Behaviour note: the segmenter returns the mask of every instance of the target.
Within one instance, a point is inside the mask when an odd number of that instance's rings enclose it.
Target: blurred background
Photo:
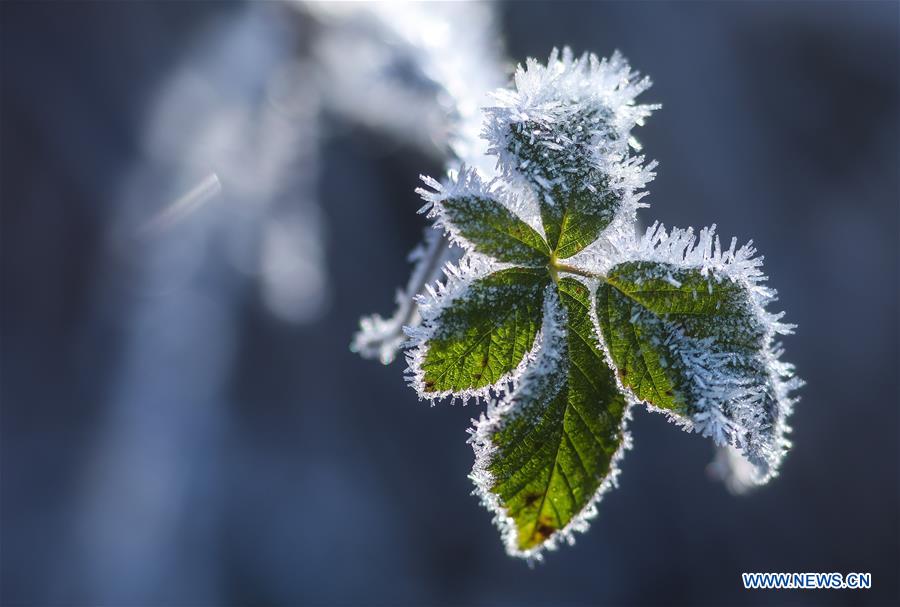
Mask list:
[[[636,135],[660,165],[642,220],[681,226],[717,223],[722,236],[754,240],[797,334],[786,339],[787,358],[808,382],[792,421],[794,446],[778,479],[747,496],[733,496],[706,472],[713,446],[637,409],[619,488],[605,497],[590,531],[534,568],[508,558],[467,477],[473,458],[465,430],[481,408],[422,404],[404,384],[402,361],[385,368],[348,350],[361,314],[389,314],[411,268],[404,258],[422,237],[416,176],[442,173],[447,150],[439,126],[447,102],[419,78],[399,42],[371,19],[286,3],[5,2],[0,5],[0,265],[2,296],[0,311],[0,601],[4,605],[616,605],[897,604],[900,599],[900,420],[898,416],[898,223],[900,147],[900,6],[897,2],[517,3],[490,5],[463,27],[482,28],[503,76],[529,55],[544,59],[555,44],[606,55],[618,48],[656,84],[641,100],[664,105]],[[869,591],[743,591],[742,571],[872,572]]]

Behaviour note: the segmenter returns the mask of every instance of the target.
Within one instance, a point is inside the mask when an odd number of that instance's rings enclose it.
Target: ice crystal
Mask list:
[[[418,143],[424,149],[435,149],[448,158],[448,170],[457,170],[462,162],[489,180],[494,172],[485,141],[480,136],[482,119],[481,109],[489,92],[505,82],[491,5],[480,3],[334,3],[308,2],[304,7],[327,24],[341,24],[313,44],[320,62],[328,68],[327,89],[332,107],[380,130],[387,130],[398,137]],[[402,326],[417,326],[420,321],[413,298],[424,291],[424,286],[441,278],[442,267],[458,261],[463,251],[441,238],[426,235],[425,244],[411,252],[409,259],[414,266],[408,284],[397,292],[395,313],[388,319],[376,314],[362,319],[350,349],[386,364],[393,361],[405,340]]]
[[[530,58],[515,74],[515,90],[501,90],[492,95],[497,103],[486,110],[484,136],[490,143],[489,151],[497,156],[497,165],[503,176],[512,183],[535,186],[532,198],[534,207],[541,205],[554,206],[556,201],[567,198],[571,191],[589,191],[600,201],[602,191],[611,190],[620,202],[614,207],[598,205],[586,210],[593,216],[613,213],[631,222],[645,192],[639,192],[653,177],[654,162],[645,166],[643,157],[631,157],[628,150],[641,148],[631,134],[658,105],[635,104],[635,97],[651,86],[649,78],[640,78],[617,51],[608,61],[590,53],[575,59],[570,49],[564,48],[561,54],[554,49],[546,66]],[[615,217],[608,216],[607,224]]]
[[[568,318],[555,289],[548,287],[544,303],[544,323],[535,345],[535,352],[515,389],[506,398],[488,401],[487,409],[474,423],[469,432],[475,455],[475,462],[470,476],[483,505],[493,514],[508,554],[532,561],[541,561],[543,550],[555,550],[562,541],[570,545],[575,542],[575,533],[587,531],[590,520],[596,516],[598,503],[607,491],[616,486],[620,471],[618,465],[626,450],[631,448],[631,438],[626,426],[632,417],[626,408],[618,428],[622,438],[610,459],[609,471],[581,510],[562,528],[537,547],[522,549],[519,545],[517,524],[493,489],[497,481],[490,468],[499,449],[493,439],[495,433],[520,415],[529,415],[528,403],[552,398],[557,395],[564,381],[565,366],[568,354],[566,342]]]
[[[737,492],[774,477],[789,446],[787,421],[800,385],[776,338],[795,329],[766,308],[776,299],[752,243],[723,249],[714,228],[668,230],[655,223],[641,235],[636,234],[636,213],[656,165],[637,154],[631,131],[658,106],[636,104],[635,98],[649,86],[618,53],[606,61],[589,54],[576,59],[569,49],[553,52],[545,66],[531,59],[515,75],[514,89],[494,93],[495,104],[485,109],[483,137],[496,160],[496,176],[462,165],[442,182],[424,176],[422,213],[464,254],[458,263],[444,264],[445,280],[426,287],[415,299],[421,324],[407,326],[407,380],[422,399],[482,400],[488,405],[470,432],[476,459],[471,476],[483,504],[492,512],[509,554],[533,560],[586,529],[601,496],[616,483],[619,461],[632,440],[626,430],[630,407],[640,404],[665,414],[682,428],[710,437],[721,450],[712,471]]]
[[[354,337],[350,349],[368,358],[377,358],[383,364],[390,364],[407,339],[403,327],[417,327],[422,320],[416,306],[415,297],[426,286],[439,280],[442,275],[442,268],[459,260],[460,250],[455,247],[450,248],[440,232],[430,229],[425,230],[424,242],[413,250],[408,257],[408,261],[413,264],[413,271],[406,286],[398,290],[395,298],[396,308],[393,315],[386,319],[377,314],[365,317],[360,320],[360,329]]]
[[[641,237],[618,242],[616,252],[609,257],[617,264],[629,261],[656,262],[662,267],[694,270],[707,279],[707,293],[693,293],[692,297],[711,295],[715,285],[729,280],[741,286],[742,304],[746,309],[745,326],[738,326],[735,319],[720,320],[731,325],[726,330],[736,331],[759,344],[753,352],[736,352],[734,347],[719,348],[713,339],[698,340],[681,334],[671,335],[687,372],[701,397],[696,398],[696,409],[689,417],[674,414],[675,421],[685,428],[713,438],[717,445],[734,447],[754,464],[753,483],[763,483],[776,474],[784,454],[791,444],[786,437],[790,430],[786,422],[797,399],[791,395],[803,382],[794,376],[794,366],[780,360],[783,350],[777,336],[792,333],[796,325],[782,322],[783,312],[773,313],[766,308],[777,299],[777,291],[765,285],[767,278],[762,270],[763,258],[757,256],[752,241],[738,248],[736,239],[732,238],[727,249],[723,249],[714,225],[695,234],[692,228],[667,230],[660,224],[652,224]],[[667,279],[678,284],[670,274]]]

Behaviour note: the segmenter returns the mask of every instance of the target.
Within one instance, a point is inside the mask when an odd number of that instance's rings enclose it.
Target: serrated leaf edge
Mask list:
[[[419,187],[414,190],[426,203],[417,211],[434,221],[434,229],[442,230],[451,242],[468,251],[475,251],[475,245],[462,235],[459,230],[447,216],[443,202],[451,198],[467,196],[484,197],[494,199],[524,223],[536,231],[543,238],[547,237],[535,213],[530,213],[523,203],[508,190],[498,178],[486,182],[476,169],[462,165],[458,171],[450,171],[444,181],[440,182],[430,176],[420,175],[420,180],[428,187]]]
[[[619,464],[625,453],[632,445],[631,436],[626,427],[631,418],[630,404],[625,409],[619,428],[622,440],[611,458],[607,475],[583,509],[562,528],[554,532],[540,546],[524,551],[518,548],[517,529],[515,521],[508,513],[497,495],[491,490],[495,480],[489,469],[492,455],[498,449],[491,439],[492,432],[504,421],[517,414],[516,392],[528,381],[536,381],[547,374],[557,371],[566,353],[567,315],[556,294],[555,285],[549,285],[545,294],[543,323],[535,343],[535,350],[528,367],[516,388],[508,393],[501,399],[490,402],[486,411],[472,421],[473,425],[468,431],[475,456],[475,462],[469,477],[475,485],[474,495],[478,496],[482,505],[493,514],[492,521],[498,529],[508,555],[524,559],[530,563],[542,561],[544,551],[557,549],[562,542],[571,545],[575,543],[575,533],[583,533],[588,530],[592,519],[597,515],[597,505],[608,490],[618,486]],[[532,378],[528,373],[540,373]]]
[[[804,384],[795,374],[793,365],[780,360],[783,350],[776,340],[777,335],[791,334],[796,325],[781,322],[784,312],[770,313],[765,307],[777,300],[777,291],[764,285],[768,278],[762,271],[763,256],[757,256],[751,241],[738,248],[736,238],[732,238],[729,248],[723,250],[714,224],[700,230],[696,236],[693,228],[667,230],[657,221],[638,238],[624,239],[615,243],[616,253],[609,262],[609,267],[632,261],[646,261],[669,264],[678,268],[700,270],[702,275],[727,277],[744,287],[749,294],[751,313],[764,329],[766,346],[761,353],[777,404],[772,444],[760,449],[751,449],[738,438],[743,428],[729,428],[730,421],[719,406],[686,417],[639,400],[616,374],[617,384],[630,400],[644,404],[649,410],[661,413],[685,431],[692,431],[713,439],[716,445],[733,447],[754,466],[755,474],[748,480],[761,486],[778,475],[782,461],[791,444],[786,436],[792,431],[786,422],[799,398],[791,394]],[[600,328],[595,308],[592,317],[610,365],[615,369]]]
[[[522,267],[516,264],[503,263],[474,252],[469,252],[456,264],[449,263],[444,267],[445,281],[427,285],[424,292],[415,297],[422,323],[417,326],[403,327],[408,341],[404,344],[406,361],[405,378],[407,384],[415,390],[420,400],[428,400],[432,406],[441,399],[452,398],[451,402],[461,401],[465,405],[470,400],[487,402],[493,397],[500,397],[514,389],[522,375],[535,355],[538,339],[515,368],[501,377],[497,382],[477,389],[433,391],[426,391],[423,365],[428,349],[428,345],[439,326],[438,318],[444,310],[467,291],[473,282],[501,270]]]
[[[490,94],[495,104],[483,109],[486,116],[482,136],[489,142],[488,153],[497,157],[496,166],[500,177],[515,190],[528,194],[518,204],[531,207],[531,212],[519,216],[539,216],[537,197],[546,197],[553,184],[548,182],[536,190],[526,175],[527,167],[518,156],[509,150],[512,125],[530,120],[543,124],[549,129],[553,124],[566,120],[571,112],[601,107],[612,116],[609,127],[591,133],[592,148],[589,160],[608,180],[607,188],[620,198],[620,204],[611,223],[618,226],[633,225],[637,210],[650,206],[640,200],[648,194],[644,189],[655,177],[656,160],[645,163],[645,156],[630,156],[630,149],[640,150],[640,146],[631,134],[632,129],[642,124],[660,104],[635,104],[635,98],[651,86],[651,80],[632,70],[627,60],[618,50],[608,59],[588,52],[577,58],[568,46],[561,51],[554,47],[545,66],[531,57],[517,68],[514,81],[515,90],[501,89]],[[546,236],[543,227],[532,226]],[[610,137],[611,130],[617,137]]]

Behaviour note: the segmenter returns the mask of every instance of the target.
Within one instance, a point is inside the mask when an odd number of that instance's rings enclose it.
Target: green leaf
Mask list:
[[[427,343],[424,359],[421,363],[421,392],[427,396],[479,389],[496,383],[517,367],[524,356],[531,349],[542,320],[542,295],[550,279],[545,269],[510,268],[496,272],[474,282],[462,296],[452,302],[435,320],[435,332]]]
[[[502,261],[514,263],[541,265],[545,264],[550,254],[549,246],[541,235],[499,202],[489,197],[469,194],[451,197],[441,201],[446,217],[459,234],[472,244],[477,251]]]
[[[560,259],[571,257],[595,241],[603,230],[610,224],[621,202],[618,196],[601,186],[596,194],[586,190],[570,192],[569,199],[561,219],[559,240],[556,246],[556,256]]]
[[[707,383],[715,378],[714,372],[741,375],[752,381],[764,381],[765,366],[757,359],[764,347],[765,331],[751,311],[749,293],[738,283],[724,276],[704,275],[696,268],[686,269],[663,263],[642,261],[625,263],[615,266],[597,292],[597,314],[601,330],[622,383],[633,391],[638,398],[658,407],[682,414],[696,412],[698,400],[709,396],[709,390],[699,390],[690,378],[699,370],[684,360],[686,348],[702,361],[708,351],[714,364],[706,364]]]
[[[486,468],[494,482],[490,489],[514,523],[514,537],[507,537],[509,549],[522,553],[539,548],[586,509],[611,471],[615,454],[622,444],[624,430],[622,424],[626,403],[599,347],[589,312],[589,292],[581,283],[566,277],[558,283],[558,297],[569,318],[562,328],[564,345],[550,344],[549,348],[561,348],[562,354],[550,374],[523,377],[521,387],[512,395],[513,407],[503,415],[490,435],[490,443],[496,447]]]
[[[591,136],[603,127],[606,119],[599,110],[573,112],[567,121],[545,124],[534,120],[512,123],[508,150],[519,159],[518,170],[536,190],[543,225],[550,247],[560,259],[571,257],[596,240],[599,235],[610,223],[621,205],[621,198],[609,189],[607,177],[597,167],[593,159],[595,152]],[[610,128],[605,137],[612,140],[616,138],[615,132]]]

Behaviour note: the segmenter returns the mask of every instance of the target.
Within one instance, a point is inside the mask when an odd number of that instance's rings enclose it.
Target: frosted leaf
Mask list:
[[[471,476],[484,505],[492,511],[509,554],[532,560],[586,529],[602,493],[615,484],[618,461],[631,442],[626,430],[630,405],[643,402],[685,428],[712,437],[721,453],[711,470],[735,492],[773,478],[789,445],[787,420],[800,384],[774,338],[793,329],[765,309],[774,299],[752,246],[722,248],[712,229],[666,231],[656,223],[641,237],[635,237],[635,213],[656,165],[630,153],[635,144],[630,130],[654,109],[633,101],[650,83],[638,77],[619,54],[605,61],[588,54],[576,60],[568,49],[553,52],[546,67],[530,59],[516,74],[515,90],[496,92],[497,104],[487,109],[484,134],[501,174],[492,178],[475,169],[450,170],[443,183],[423,176],[426,187],[417,190],[427,203],[420,209],[464,254],[458,264],[445,265],[446,280],[429,285],[416,299],[422,325],[408,327],[407,380],[422,398],[484,399],[489,405],[471,432],[476,461]]]
[[[630,131],[659,106],[635,105],[635,97],[650,86],[650,81],[633,72],[620,54],[601,60],[591,53],[575,59],[570,49],[564,48],[561,56],[555,48],[545,66],[530,58],[515,74],[516,91],[504,90],[495,93],[496,105],[488,109],[484,135],[491,142],[490,151],[498,156],[498,166],[506,180],[530,191],[541,217],[547,239],[559,258],[570,257],[592,243],[617,216],[622,215],[632,219],[643,193],[639,192],[653,176],[653,163],[645,167],[642,159],[629,156]]]
[[[485,184],[475,171],[464,168],[457,174],[452,174],[447,182],[441,184],[428,177],[421,177],[431,190],[420,188],[416,190],[427,203],[419,211],[435,221],[435,227],[444,229],[450,240],[466,249],[490,256],[500,261],[532,265],[545,265],[550,255],[549,247],[541,235],[513,213],[514,204],[509,202],[510,197],[499,183]]]
[[[670,414],[682,426],[712,438],[719,445],[736,447],[755,467],[753,482],[762,483],[774,476],[789,445],[787,419],[795,401],[790,392],[801,385],[791,366],[779,360],[781,352],[775,336],[791,332],[794,326],[780,322],[781,315],[766,311],[776,292],[763,286],[761,262],[750,245],[737,249],[735,240],[724,252],[712,228],[702,230],[696,239],[691,230],[674,230],[669,234],[656,224],[624,254],[625,259],[612,267],[597,293],[597,318],[621,384],[632,392],[636,398]]]
[[[464,258],[459,267],[447,266],[448,282],[427,289],[427,295],[417,297],[423,321],[421,327],[407,328],[411,347],[407,355],[409,381],[421,398],[435,399],[451,396],[466,400],[504,392],[518,377],[527,364],[541,321],[541,297],[549,278],[545,271],[516,267],[507,268],[480,275],[479,270],[492,267],[487,263],[476,263],[473,258]]]
[[[618,472],[617,463],[630,442],[625,429],[628,407],[605,360],[591,320],[588,288],[571,278],[563,278],[556,287],[548,288],[544,306],[544,324],[535,357],[515,390],[489,409],[476,423],[471,438],[477,459],[471,475],[484,505],[493,512],[509,555],[538,560],[543,549],[554,549],[560,541],[574,543],[574,532],[586,530],[602,494],[614,484]]]

